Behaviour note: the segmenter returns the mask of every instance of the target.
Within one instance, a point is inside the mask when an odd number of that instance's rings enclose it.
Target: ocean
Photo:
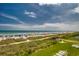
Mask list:
[[[0,35],[4,35],[4,34],[8,35],[15,34],[46,34],[44,33],[48,34],[52,34],[59,33],[63,33],[60,31],[45,31],[41,30],[43,31],[39,30],[0,30]]]

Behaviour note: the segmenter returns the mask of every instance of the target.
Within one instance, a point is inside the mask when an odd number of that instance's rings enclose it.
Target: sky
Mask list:
[[[79,31],[79,4],[77,3],[53,3],[55,4],[51,3],[53,4],[37,3],[0,3],[0,30],[41,30],[56,31]]]

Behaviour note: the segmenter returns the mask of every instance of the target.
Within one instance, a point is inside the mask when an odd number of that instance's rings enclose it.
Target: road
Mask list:
[[[0,45],[1,46],[13,45],[24,43],[29,42],[38,41],[48,39],[51,37],[46,37],[44,38],[43,38],[35,40],[29,40],[18,42],[11,43],[7,44]]]
[[[38,41],[48,39],[51,37],[46,37],[44,38],[43,38],[35,40],[29,40],[18,42],[11,43],[7,44],[0,45],[1,46],[13,45],[24,43],[29,42]],[[68,40],[64,39],[65,42],[70,42],[75,43],[79,43],[78,41],[70,40]]]
[[[73,40],[68,40],[64,39],[64,41],[69,42],[75,43],[79,43],[79,41]]]

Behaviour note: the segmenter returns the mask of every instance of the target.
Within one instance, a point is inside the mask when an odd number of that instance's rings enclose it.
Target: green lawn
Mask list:
[[[79,49],[75,48],[72,47],[72,44],[74,43],[58,43],[56,44],[51,46],[47,48],[45,48],[36,52],[35,52],[30,55],[35,56],[51,56],[55,55],[58,51],[63,50],[67,51],[68,52],[68,56],[79,56]]]

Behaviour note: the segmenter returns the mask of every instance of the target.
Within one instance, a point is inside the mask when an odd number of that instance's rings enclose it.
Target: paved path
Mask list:
[[[29,40],[18,42],[6,44],[0,45],[0,46],[4,46],[11,45],[19,44],[27,42],[39,41],[42,40],[49,39],[51,37],[45,37],[47,38],[43,38],[35,40]]]
[[[79,43],[79,41],[72,40],[68,40],[64,39],[64,41],[69,42],[75,43]]]

